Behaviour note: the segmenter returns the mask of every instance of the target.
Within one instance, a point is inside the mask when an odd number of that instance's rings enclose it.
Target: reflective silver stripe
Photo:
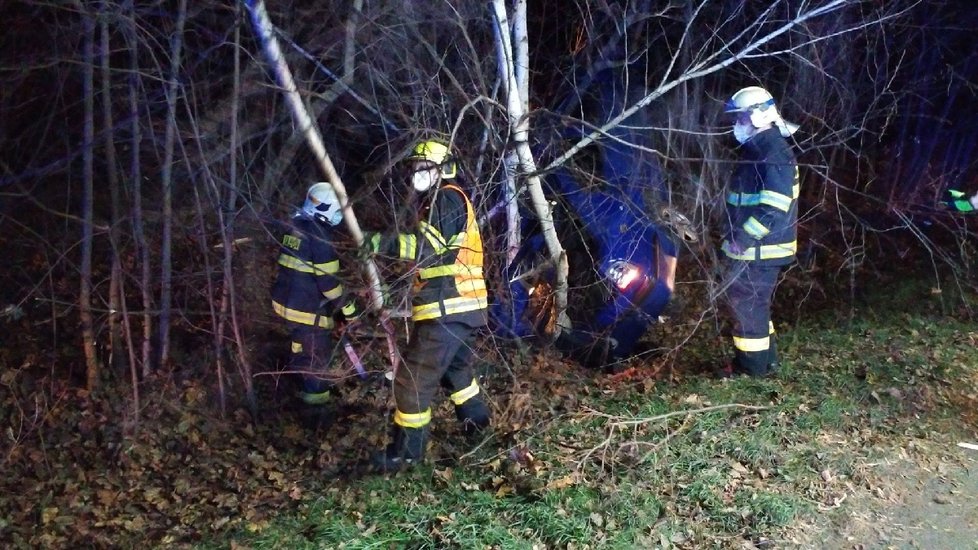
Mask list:
[[[305,273],[312,273],[316,275],[329,274],[336,274],[339,270],[339,260],[336,260],[319,264],[315,264],[301,260],[293,256],[282,253],[278,260],[278,264],[290,269]]]

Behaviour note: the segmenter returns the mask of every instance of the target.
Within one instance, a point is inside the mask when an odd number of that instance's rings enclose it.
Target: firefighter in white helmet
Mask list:
[[[733,134],[739,145],[740,158],[726,192],[727,233],[721,248],[729,263],[724,283],[726,300],[734,319],[732,336],[735,353],[734,361],[721,369],[720,375],[746,374],[752,376],[770,376],[779,369],[774,326],[770,316],[774,292],[781,269],[793,261],[797,250],[796,231],[800,185],[798,167],[795,156],[787,140],[799,127],[782,119],[771,93],[761,87],[751,86],[737,91],[727,103],[725,111],[734,117]]]
[[[447,392],[465,432],[473,436],[490,426],[490,413],[471,365],[476,331],[487,324],[487,291],[483,274],[483,247],[474,209],[467,195],[455,181],[457,165],[446,144],[436,139],[416,143],[404,164],[408,178],[421,203],[420,220],[414,232],[399,234],[372,234],[367,237],[368,251],[415,263],[417,269],[412,302],[413,329],[403,365],[397,371],[394,382],[395,410],[392,421],[392,437],[389,445],[372,458],[377,469],[388,472],[423,460],[432,411],[431,403],[440,384]]]
[[[345,373],[330,369],[336,342],[332,332],[358,316],[358,310],[354,299],[347,293],[338,277],[340,262],[333,245],[336,235],[336,227],[342,220],[341,206],[332,186],[327,183],[317,183],[308,189],[304,203],[292,216],[288,228],[281,240],[278,261],[278,274],[271,291],[273,310],[286,321],[291,337],[291,357],[288,369],[302,374],[303,387],[299,397],[307,407],[305,412],[317,417],[325,413],[323,406],[329,401],[332,388]]]

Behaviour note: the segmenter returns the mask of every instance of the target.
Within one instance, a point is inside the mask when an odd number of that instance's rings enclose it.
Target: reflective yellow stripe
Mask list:
[[[744,230],[756,239],[760,239],[770,233],[770,230],[755,218],[752,215],[743,225]]]
[[[791,206],[792,198],[783,194],[768,190],[764,190],[759,195],[759,200],[760,204],[765,204],[786,212],[788,212]]]
[[[375,233],[370,236],[368,245],[371,251],[375,253],[379,251],[381,240],[381,233]]]
[[[760,338],[748,338],[733,336],[733,343],[736,349],[746,352],[756,352],[765,351],[770,348],[770,337],[768,336]]]
[[[487,297],[482,296],[476,298],[460,297],[447,299],[443,301],[446,315],[478,310],[487,308]],[[441,316],[441,308],[439,303],[434,303],[412,307],[412,317],[415,321],[431,319],[437,318]]]
[[[473,378],[472,382],[469,386],[450,395],[450,398],[455,405],[461,405],[468,400],[480,393],[480,389],[476,380]]]
[[[462,231],[453,238],[451,242],[448,243],[448,248],[456,248],[460,246],[465,240],[468,234],[464,231]]]
[[[769,321],[769,333],[770,335],[774,335],[775,333],[775,329],[773,323],[773,321]]]
[[[456,283],[456,288],[460,294],[464,296],[469,295],[474,295],[476,296],[485,295],[486,291],[486,287],[485,280],[481,278],[477,278],[464,280]]]
[[[293,256],[286,254],[281,254],[277,262],[284,267],[305,273],[313,273],[317,275],[328,274],[333,274],[339,272],[339,261],[337,260],[319,264],[314,264],[303,261]]]
[[[291,353],[296,354],[301,353],[303,350],[302,344],[298,342],[291,342]]]
[[[758,205],[760,201],[760,197],[758,194],[742,193],[730,193],[727,197],[727,203],[728,203],[734,206],[754,206]]]
[[[344,288],[342,284],[338,284],[330,290],[322,293],[325,298],[330,300],[334,300],[340,297],[344,293]]]
[[[309,405],[318,405],[328,403],[332,397],[327,390],[326,392],[316,393],[299,392],[300,399],[305,403]]]
[[[274,301],[272,303],[273,310],[280,316],[290,321],[305,325],[316,326],[318,316],[318,326],[324,328],[333,328],[334,324],[332,318],[325,316],[320,316],[314,313],[300,311],[288,308]]]
[[[798,198],[800,194],[800,183],[795,183],[792,188],[792,196],[790,197],[783,194],[768,190],[764,190],[759,193],[730,193],[727,195],[726,202],[734,206],[756,206],[762,204],[766,204],[787,212],[790,208],[790,204],[792,200]]]
[[[426,222],[422,221],[419,224],[419,229],[421,233],[431,245],[436,254],[441,254],[447,251],[448,248],[445,237],[432,225]]]
[[[343,307],[341,311],[345,317],[349,317],[353,316],[356,312],[356,305],[354,302],[350,302]]]
[[[431,419],[431,409],[429,408],[419,413],[405,413],[396,409],[393,420],[396,425],[408,428],[420,428],[430,423]]]
[[[453,263],[448,265],[438,266],[420,269],[418,273],[421,279],[428,279],[443,276],[456,276],[483,277],[483,272],[482,267],[464,265],[464,264]]]
[[[417,239],[415,235],[411,234],[401,234],[398,239],[399,249],[399,258],[406,259],[414,259],[417,251]]]
[[[729,242],[725,241],[721,247],[726,256],[732,259],[751,261],[758,259],[773,259],[793,256],[796,252],[797,248],[797,242],[793,241],[789,243],[766,245],[759,246],[759,258],[757,254],[757,247],[750,247],[746,249],[740,254],[735,254],[729,250]]]

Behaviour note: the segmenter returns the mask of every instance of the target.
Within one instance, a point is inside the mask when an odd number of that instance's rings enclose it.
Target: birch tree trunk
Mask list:
[[[527,186],[533,207],[540,221],[542,231],[552,260],[556,269],[555,301],[558,319],[554,336],[558,335],[561,328],[568,326],[566,315],[568,283],[567,285],[568,266],[566,254],[556,234],[550,205],[543,192],[540,178],[536,174],[537,170],[536,163],[529,145],[529,123],[515,74],[515,66],[509,31],[509,22],[504,0],[493,0],[492,4],[497,28],[497,47],[500,53],[499,71],[507,98],[506,104],[511,136],[520,167],[527,178]],[[519,15],[523,20],[516,28],[525,28],[525,12]],[[521,3],[525,9],[525,2],[517,2],[518,7]]]

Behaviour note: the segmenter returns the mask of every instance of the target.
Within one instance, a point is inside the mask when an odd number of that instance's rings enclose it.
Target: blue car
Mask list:
[[[527,213],[522,248],[506,271],[508,296],[496,300],[491,312],[497,334],[520,338],[535,337],[549,340],[557,331],[556,346],[588,365],[615,369],[621,360],[640,352],[639,341],[653,323],[657,323],[673,297],[679,239],[694,239],[687,219],[672,209],[659,160],[652,151],[651,131],[628,120],[610,131],[608,136],[580,151],[569,163],[548,174],[545,179],[559,237],[568,254],[569,274],[567,318],[557,319],[552,297],[554,274],[545,244],[534,215]],[[564,102],[557,114],[575,109],[594,125],[599,125],[621,110],[624,95],[613,73],[596,80],[596,93]],[[587,130],[579,124],[558,131],[554,155],[577,142]],[[545,160],[547,150],[537,152]]]

